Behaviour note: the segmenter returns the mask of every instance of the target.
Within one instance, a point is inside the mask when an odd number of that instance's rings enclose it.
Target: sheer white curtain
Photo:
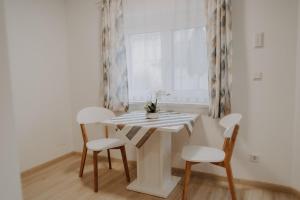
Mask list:
[[[161,102],[186,103],[195,103],[208,104],[208,64],[207,57],[204,4],[204,0],[125,0],[124,5],[124,18],[128,73],[129,97],[129,102],[136,102],[147,101],[156,91],[161,90],[165,91],[171,95],[162,97]]]

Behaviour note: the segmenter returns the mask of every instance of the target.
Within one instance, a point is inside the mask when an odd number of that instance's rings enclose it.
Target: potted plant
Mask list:
[[[146,118],[149,119],[157,119],[159,116],[157,103],[157,99],[156,98],[155,102],[150,101],[145,104],[144,108],[146,111]]]
[[[154,95],[155,95],[155,102],[154,102],[151,100],[145,104],[144,108],[146,111],[146,118],[149,119],[155,119],[159,118],[158,99],[159,100],[161,100],[161,97],[164,96],[168,96],[171,94],[163,90],[159,90],[157,91],[156,91]]]

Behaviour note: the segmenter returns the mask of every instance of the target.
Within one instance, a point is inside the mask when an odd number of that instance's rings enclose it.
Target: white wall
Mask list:
[[[293,147],[293,155],[292,170],[292,174],[291,178],[293,187],[300,191],[300,175],[299,171],[300,167],[300,158],[299,154],[300,150],[300,104],[299,106],[300,98],[300,1],[298,1],[298,30],[297,34],[298,38],[297,55],[296,76],[295,105],[295,113],[294,126]]]
[[[7,31],[8,38],[9,56],[11,67],[13,98],[16,130],[19,142],[21,169],[22,171],[57,157],[72,150],[72,145],[71,108],[69,71],[67,59],[67,54],[66,25],[64,1],[58,0],[41,0],[43,1],[29,0],[25,1],[19,0],[5,0]]]
[[[280,0],[234,0],[233,5],[234,13],[233,18],[235,19],[233,23],[234,29],[234,68],[233,104],[234,110],[242,112],[244,116],[243,126],[241,132],[238,151],[244,154],[240,159],[246,162],[235,161],[235,166],[239,163],[243,171],[242,176],[267,181],[285,185],[289,185],[290,181],[291,151],[291,138],[293,129],[292,125],[294,109],[295,71],[296,46],[297,0],[284,1]],[[265,49],[253,49],[253,37],[255,32],[265,32]],[[247,163],[246,153],[255,152],[260,155],[260,163],[256,164]],[[254,72],[264,72],[264,79],[260,82],[255,82],[252,80]],[[237,152],[236,157],[239,156]]]
[[[264,181],[286,185],[290,185],[290,175],[293,126],[292,128],[295,82],[295,62],[296,18],[297,0],[292,0],[288,2],[281,0],[233,0],[234,52],[234,66],[233,73],[234,77],[233,90],[233,111],[241,112],[244,116],[236,150],[234,156],[233,166],[236,177]],[[67,9],[70,51],[70,55],[72,83],[73,117],[80,108],[89,105],[99,105],[100,100],[98,96],[100,78],[98,69],[99,55],[99,49],[98,22],[98,13],[94,0],[83,1],[77,0],[67,0]],[[173,167],[183,167],[183,163],[180,157],[180,152],[183,145],[189,142],[215,146],[221,146],[222,140],[220,131],[215,122],[207,117],[203,117],[196,126],[196,132],[190,140],[183,132],[173,138]],[[265,49],[253,49],[253,38],[255,32],[265,32]],[[81,141],[79,129],[75,123],[74,127],[75,145],[77,151],[81,151]],[[260,163],[249,163],[249,153],[254,153],[260,155]],[[264,72],[264,80],[255,83],[252,79],[255,72]],[[205,166],[199,165],[196,170],[206,170]],[[129,157],[134,158],[131,152]]]
[[[99,65],[99,58],[100,54],[99,43],[99,23],[100,19],[97,11],[96,1],[90,0],[66,0],[66,13],[68,29],[68,40],[69,60],[71,79],[72,119],[73,135],[75,143],[74,146],[75,150],[80,151],[82,148],[82,140],[80,128],[76,121],[76,114],[83,108],[89,106],[100,105],[101,101],[100,94],[100,83],[101,71]],[[97,137],[97,133],[93,130],[92,137],[93,138]]]
[[[16,200],[21,199],[21,195],[18,156],[15,132],[13,126],[13,116],[12,99],[10,77],[6,39],[6,35],[3,2],[4,1],[0,0],[0,95],[0,125],[1,129],[0,136],[0,161],[1,165],[0,176],[0,199],[11,199]]]

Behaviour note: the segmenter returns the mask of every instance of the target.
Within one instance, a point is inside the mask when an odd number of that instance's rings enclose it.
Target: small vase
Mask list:
[[[157,112],[155,113],[146,113],[146,118],[149,119],[158,119],[159,117],[159,113]]]

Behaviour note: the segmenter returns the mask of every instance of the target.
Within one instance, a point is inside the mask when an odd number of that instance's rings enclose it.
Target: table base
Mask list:
[[[155,196],[163,198],[167,198],[169,195],[171,193],[178,183],[182,177],[172,176],[172,180],[169,181],[165,183],[165,184],[162,188],[156,187],[142,186],[144,185],[139,184],[137,180],[135,180],[127,186],[127,189],[130,190],[137,192],[144,193]]]

